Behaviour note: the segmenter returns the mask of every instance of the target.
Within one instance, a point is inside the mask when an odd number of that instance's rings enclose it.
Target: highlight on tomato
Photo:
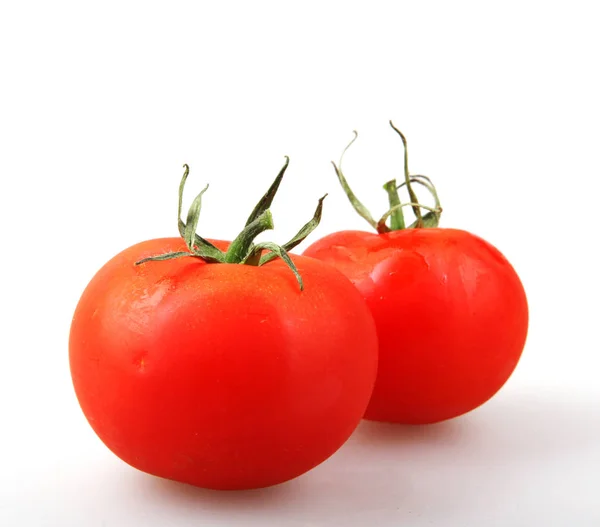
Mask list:
[[[354,208],[376,232],[342,231],[328,235],[309,246],[303,254],[323,261],[342,271],[355,285],[367,303],[375,319],[379,341],[379,367],[373,395],[365,414],[365,419],[406,424],[429,424],[460,416],[480,406],[497,393],[513,373],[524,348],[528,327],[528,304],[523,286],[513,267],[496,247],[468,231],[438,227],[442,210],[435,187],[428,177],[409,174],[406,137],[390,121],[390,125],[401,137],[404,148],[404,180],[399,186],[394,179],[383,185],[388,194],[390,208],[377,222],[351,190],[342,171],[342,160],[334,167],[340,183]],[[435,202],[433,208],[420,204],[414,189],[417,184],[431,192]],[[412,208],[416,220],[407,226],[403,210],[406,206]],[[408,200],[401,203],[398,190],[404,186],[408,192]],[[341,155],[357,138],[357,133]]]
[[[129,247],[107,262],[86,286],[73,316],[69,344],[70,367],[76,396],[91,427],[110,450],[133,467],[153,475],[211,489],[249,489],[279,484],[307,472],[335,453],[359,424],[371,396],[377,369],[377,337],[374,321],[360,294],[342,273],[318,260],[288,253],[320,223],[323,197],[313,217],[288,244],[254,243],[255,236],[273,227],[270,206],[290,159],[253,211],[240,234],[231,242],[208,240],[196,234],[204,189],[193,201],[185,222],[181,218],[182,196],[189,170],[187,166],[179,188],[178,228],[181,238],[150,239]]]

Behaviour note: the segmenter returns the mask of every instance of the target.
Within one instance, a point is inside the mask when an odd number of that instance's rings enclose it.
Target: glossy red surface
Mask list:
[[[156,239],[136,245],[117,255],[100,270],[84,291],[73,318],[70,339],[70,363],[74,386],[83,411],[96,433],[114,453],[134,467],[152,474],[208,488],[239,489],[269,486],[302,474],[328,458],[346,441],[361,420],[373,389],[377,363],[377,340],[374,322],[358,292],[342,274],[319,261],[299,256],[293,258],[306,284],[302,293],[291,270],[279,259],[260,267],[234,264],[206,264],[199,259],[187,258],[133,265],[143,257],[185,249],[182,239]]]
[[[436,228],[396,231],[380,235],[359,231],[345,231],[332,234],[311,245],[304,253],[334,266],[348,276],[365,299],[376,321],[380,346],[379,369],[374,393],[365,416],[369,419],[403,423],[431,423],[458,416],[479,406],[493,396],[510,377],[522,353],[528,328],[528,308],[524,289],[513,267],[497,249],[479,237],[461,230]]]

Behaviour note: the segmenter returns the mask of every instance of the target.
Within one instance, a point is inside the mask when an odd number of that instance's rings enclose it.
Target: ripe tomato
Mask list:
[[[489,400],[506,382],[515,368],[524,347],[528,326],[528,308],[525,292],[517,274],[505,257],[491,244],[467,231],[437,228],[441,209],[436,191],[428,177],[409,175],[405,137],[392,125],[402,138],[405,149],[405,182],[399,186],[392,180],[385,185],[390,201],[390,209],[377,223],[351,191],[339,166],[335,166],[337,175],[353,206],[379,232],[342,231],[327,236],[305,249],[304,255],[319,259],[339,269],[352,281],[366,301],[375,319],[379,340],[379,367],[373,395],[365,414],[366,419],[409,424],[434,423],[464,414]],[[436,200],[436,207],[422,217],[412,184],[419,184],[428,188]],[[412,206],[418,220],[407,228],[401,211],[403,206]],[[397,190],[402,186],[407,186],[410,200],[401,205]],[[391,216],[391,227],[385,223]]]
[[[69,341],[70,365],[75,391],[85,416],[101,440],[121,459],[146,473],[202,487],[217,489],[250,489],[277,484],[300,475],[327,459],[346,441],[362,418],[374,385],[377,361],[377,339],[374,321],[360,295],[342,273],[316,260],[300,256],[291,257],[304,286],[303,291],[284,260],[276,259],[260,266],[229,263],[208,263],[200,258],[176,258],[134,265],[158,254],[185,254],[187,244],[177,237],[144,241],[121,252],[102,267],[87,286],[75,310]],[[231,248],[229,243],[196,239],[220,251]]]
[[[412,424],[432,423],[461,415],[483,404],[501,388],[516,367],[525,343],[528,323],[527,301],[521,282],[510,264],[497,249],[479,237],[461,230],[432,228],[399,230],[383,234],[354,231],[338,232],[321,239],[305,250],[304,255],[320,259],[342,271],[352,281],[368,304],[376,323],[379,340],[379,367],[374,391],[365,415],[366,419]]]

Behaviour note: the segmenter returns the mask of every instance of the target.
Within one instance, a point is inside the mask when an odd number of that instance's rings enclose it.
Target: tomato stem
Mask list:
[[[438,226],[442,210],[437,192],[434,185],[428,177],[420,175],[410,176],[408,165],[408,154],[407,141],[403,133],[390,120],[389,123],[393,130],[397,132],[402,141],[404,149],[404,161],[403,166],[404,182],[396,186],[396,180],[389,181],[382,186],[387,193],[390,208],[377,223],[370,212],[358,199],[349,186],[342,170],[342,161],[346,152],[358,137],[358,133],[354,131],[354,137],[342,152],[339,162],[339,166],[332,162],[338,179],[349,200],[355,211],[369,223],[380,234],[396,230],[402,230],[406,228],[430,228]],[[426,187],[432,195],[435,201],[435,207],[421,205],[413,188],[413,182]],[[404,206],[410,206],[417,220],[406,227],[403,211]],[[406,187],[409,195],[409,204],[402,204],[398,192],[402,187]],[[421,209],[429,210],[426,214],[422,214]],[[390,226],[385,222],[391,217]]]
[[[285,249],[281,246],[270,242],[264,242],[256,245],[249,254],[247,259],[241,263],[248,263],[247,260],[253,257],[254,253],[261,253],[264,248],[270,251],[269,255],[274,255],[280,257],[288,266],[294,274],[298,282],[301,292],[304,288],[304,286],[302,278],[297,268]],[[263,264],[262,260],[259,260],[259,265]]]
[[[435,208],[423,205],[418,203],[409,202],[399,204],[393,207],[384,214],[381,218],[378,223],[378,233],[380,226],[385,226],[387,219],[397,211],[401,209],[406,206],[423,208],[431,212],[432,214],[436,212]],[[421,227],[425,226],[424,225],[423,217],[421,217]],[[411,227],[412,229],[417,227],[416,225]]]
[[[140,265],[147,262],[152,261],[161,261],[180,258],[185,257],[191,257],[196,256],[189,252],[185,252],[172,252],[159,255],[155,256],[147,257],[135,262],[135,265]]]
[[[416,183],[426,187],[433,197],[435,202],[435,210],[427,212],[422,218],[423,227],[428,228],[433,228],[438,227],[442,211],[443,211],[436,188],[429,177],[422,175],[411,175],[410,179],[412,183]],[[409,228],[417,228],[417,221],[416,221],[410,225]],[[406,181],[396,187],[399,189],[406,185]]]
[[[285,155],[285,162],[277,176],[265,194],[260,200],[250,215],[246,223],[246,227],[255,220],[264,212],[269,209],[276,194],[285,173],[289,165],[289,157]]]
[[[183,237],[189,250],[192,251],[195,243],[195,235],[199,220],[201,207],[202,197],[208,188],[208,183],[203,190],[197,195],[189,209],[187,217],[186,225],[185,225]]]
[[[369,211],[356,196],[348,184],[342,170],[342,163],[345,153],[358,137],[358,132],[353,131],[354,136],[353,138],[344,149],[340,157],[339,166],[336,166],[335,162],[332,161],[332,163],[339,181],[349,200],[356,212],[368,222],[373,228],[377,229],[377,224]]]
[[[274,227],[272,215],[268,208],[249,224],[244,229],[232,242],[225,256],[225,263],[242,263],[249,254],[254,239],[261,233]]]
[[[193,237],[193,245],[196,253],[208,262],[221,262],[224,258],[224,253],[208,241],[196,234],[194,228]],[[185,239],[190,251],[189,234],[186,234],[186,225],[181,218],[183,197],[184,188],[189,174],[189,166],[184,163],[184,173],[180,182],[178,197],[178,229],[181,236]],[[190,213],[194,208],[194,216],[199,219],[200,211],[200,205],[201,197],[208,188],[208,184],[203,191],[196,197],[197,202],[197,207],[190,207]],[[197,227],[198,220],[195,222]]]
[[[404,173],[406,186],[408,191],[411,202],[416,203],[412,208],[416,218],[417,218],[417,228],[423,227],[422,222],[422,218],[420,208],[418,205],[418,200],[416,195],[412,187],[409,173],[408,164],[408,152],[407,141],[403,133],[399,129],[395,127],[392,121],[390,119],[389,123],[393,130],[397,132],[401,138],[403,144],[404,150]]]
[[[390,209],[394,209],[394,212],[390,216],[391,221],[390,226],[391,230],[400,230],[405,228],[405,222],[402,207],[396,207],[401,204],[398,192],[397,184],[395,179],[394,179],[384,184],[383,188],[388,194]],[[379,223],[378,228],[379,230]]]
[[[282,259],[294,274],[302,291],[304,286],[302,279],[295,264],[287,252],[300,243],[319,225],[322,213],[323,201],[327,195],[320,198],[312,219],[304,225],[292,239],[282,246],[269,242],[265,242],[254,245],[254,240],[260,233],[273,228],[273,220],[270,208],[289,163],[289,157],[285,156],[285,163],[272,184],[255,207],[250,215],[242,232],[234,239],[226,253],[222,251],[196,233],[201,209],[202,197],[208,189],[208,185],[197,195],[188,211],[186,222],[181,219],[184,188],[189,174],[189,165],[184,165],[184,173],[180,182],[178,200],[178,226],[179,232],[186,244],[188,251],[172,252],[148,257],[134,263],[138,265],[151,261],[161,261],[186,257],[198,257],[209,263],[224,263],[243,264],[257,266],[263,265],[278,257]],[[268,254],[262,255],[263,250],[269,250]]]
[[[304,225],[294,237],[289,241],[280,247],[285,251],[290,251],[304,240],[309,235],[314,231],[319,224],[322,216],[323,201],[328,196],[326,194],[318,200],[318,204],[312,219]],[[270,252],[260,258],[259,265],[263,265],[267,263],[278,256],[275,252]]]

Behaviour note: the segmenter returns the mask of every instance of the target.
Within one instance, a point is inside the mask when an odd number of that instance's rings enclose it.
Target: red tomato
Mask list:
[[[524,289],[512,266],[498,250],[481,238],[459,229],[418,228],[393,231],[383,234],[354,231],[337,232],[314,243],[303,253],[334,266],[350,278],[366,301],[375,319],[379,340],[379,367],[373,395],[365,415],[366,419],[412,424],[432,423],[459,416],[486,402],[503,386],[515,368],[523,350],[528,326],[528,309]]]
[[[358,292],[340,272],[316,260],[299,256],[292,257],[304,281],[304,291],[281,258],[264,265],[208,264],[197,258],[172,259],[137,266],[133,263],[151,255],[186,250],[180,238],[150,240],[130,247],[109,261],[88,284],[76,309],[70,335],[70,364],[75,390],[81,406],[94,431],[115,454],[134,467],[158,476],[213,489],[249,489],[281,483],[304,473],[329,457],[347,440],[363,416],[375,381],[377,361],[377,339],[374,321]]]

